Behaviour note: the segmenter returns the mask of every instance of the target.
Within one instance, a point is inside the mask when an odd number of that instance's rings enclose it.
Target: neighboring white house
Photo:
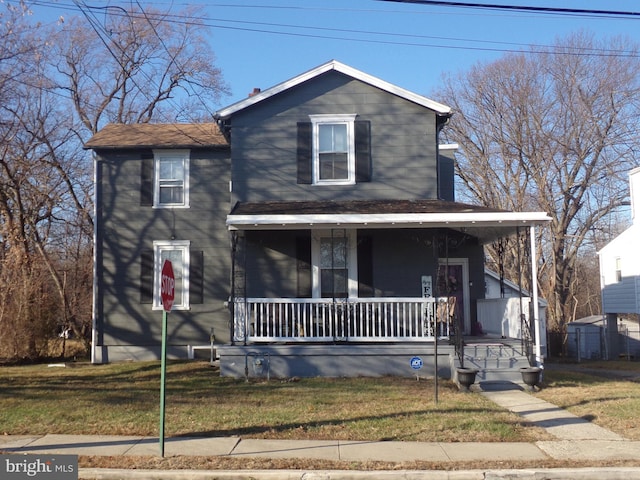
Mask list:
[[[617,318],[619,314],[640,314],[640,256],[638,252],[640,237],[640,167],[634,169],[629,173],[630,193],[632,212],[632,225],[598,252],[599,257],[602,301],[602,308],[606,318],[607,328],[610,335],[617,334]],[[615,345],[612,345],[613,350],[610,355],[616,355]]]

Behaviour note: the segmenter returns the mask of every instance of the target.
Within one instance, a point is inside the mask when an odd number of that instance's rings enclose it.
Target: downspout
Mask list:
[[[93,272],[92,289],[92,320],[91,343],[91,363],[95,364],[97,360],[96,352],[98,335],[97,330],[97,303],[98,299],[97,262],[97,226],[98,222],[97,215],[98,191],[99,187],[97,182],[98,174],[97,176],[98,160],[95,151],[92,151],[92,155],[94,171],[93,174],[94,189],[93,216],[94,220],[93,225]]]

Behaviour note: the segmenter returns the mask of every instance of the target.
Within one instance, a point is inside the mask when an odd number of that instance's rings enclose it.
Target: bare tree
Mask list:
[[[92,272],[92,163],[88,153],[82,150],[82,144],[107,122],[125,123],[180,120],[204,117],[226,88],[195,13],[186,11],[174,18],[152,10],[129,10],[107,7],[99,19],[85,9],[84,16],[65,20],[52,28],[28,24],[26,4],[10,5],[2,13],[0,30],[0,200],[0,357],[33,358],[44,354],[47,340],[63,325],[88,343],[87,331],[90,325]]]
[[[640,61],[637,46],[624,39],[614,39],[599,44],[590,34],[580,33],[560,41],[546,53],[537,52],[512,54],[490,64],[481,64],[456,77],[448,76],[438,97],[453,107],[455,112],[447,132],[448,139],[460,144],[460,156],[457,166],[457,173],[469,198],[486,205],[509,210],[540,210],[548,212],[552,218],[551,224],[539,240],[539,285],[549,304],[549,317],[551,330],[561,330],[574,316],[579,283],[576,278],[581,249],[599,240],[595,234],[603,229],[609,216],[627,201],[627,171],[637,164],[640,79]],[[515,251],[506,249],[506,264],[515,265]]]
[[[59,88],[67,92],[73,102],[74,110],[84,129],[91,135],[106,123],[146,123],[155,119],[161,121],[184,121],[212,114],[214,105],[227,90],[220,71],[215,65],[215,56],[204,36],[205,31],[200,10],[189,9],[178,15],[170,16],[154,9],[126,10],[118,7],[107,10],[107,15],[96,17],[87,9],[82,17],[77,17],[65,22],[55,36],[52,65]]]

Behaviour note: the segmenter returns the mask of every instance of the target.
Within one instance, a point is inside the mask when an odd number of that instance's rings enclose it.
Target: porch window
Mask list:
[[[347,244],[347,237],[329,238],[324,237],[320,241],[320,272],[321,294],[321,298],[348,298],[348,293]]]
[[[622,282],[622,271],[621,273],[622,267],[621,257],[616,257],[615,260],[615,268],[616,282],[618,283]]]
[[[189,151],[175,150],[154,151],[154,206],[159,207],[189,207],[189,194],[188,183],[189,175]]]
[[[154,241],[154,274],[153,309],[162,309],[162,302],[160,296],[160,280],[162,267],[165,260],[171,260],[175,279],[173,310],[189,309],[189,270],[190,260],[189,249],[190,241]]]
[[[338,230],[332,231],[318,231],[314,233],[312,242],[313,286],[313,298],[344,298],[357,297],[358,292],[357,265],[357,247],[355,239],[355,231]]]

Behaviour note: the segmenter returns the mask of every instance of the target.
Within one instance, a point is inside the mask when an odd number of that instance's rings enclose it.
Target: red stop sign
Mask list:
[[[161,298],[164,310],[167,312],[171,311],[174,300],[174,294],[175,280],[171,260],[165,260],[161,273]]]

